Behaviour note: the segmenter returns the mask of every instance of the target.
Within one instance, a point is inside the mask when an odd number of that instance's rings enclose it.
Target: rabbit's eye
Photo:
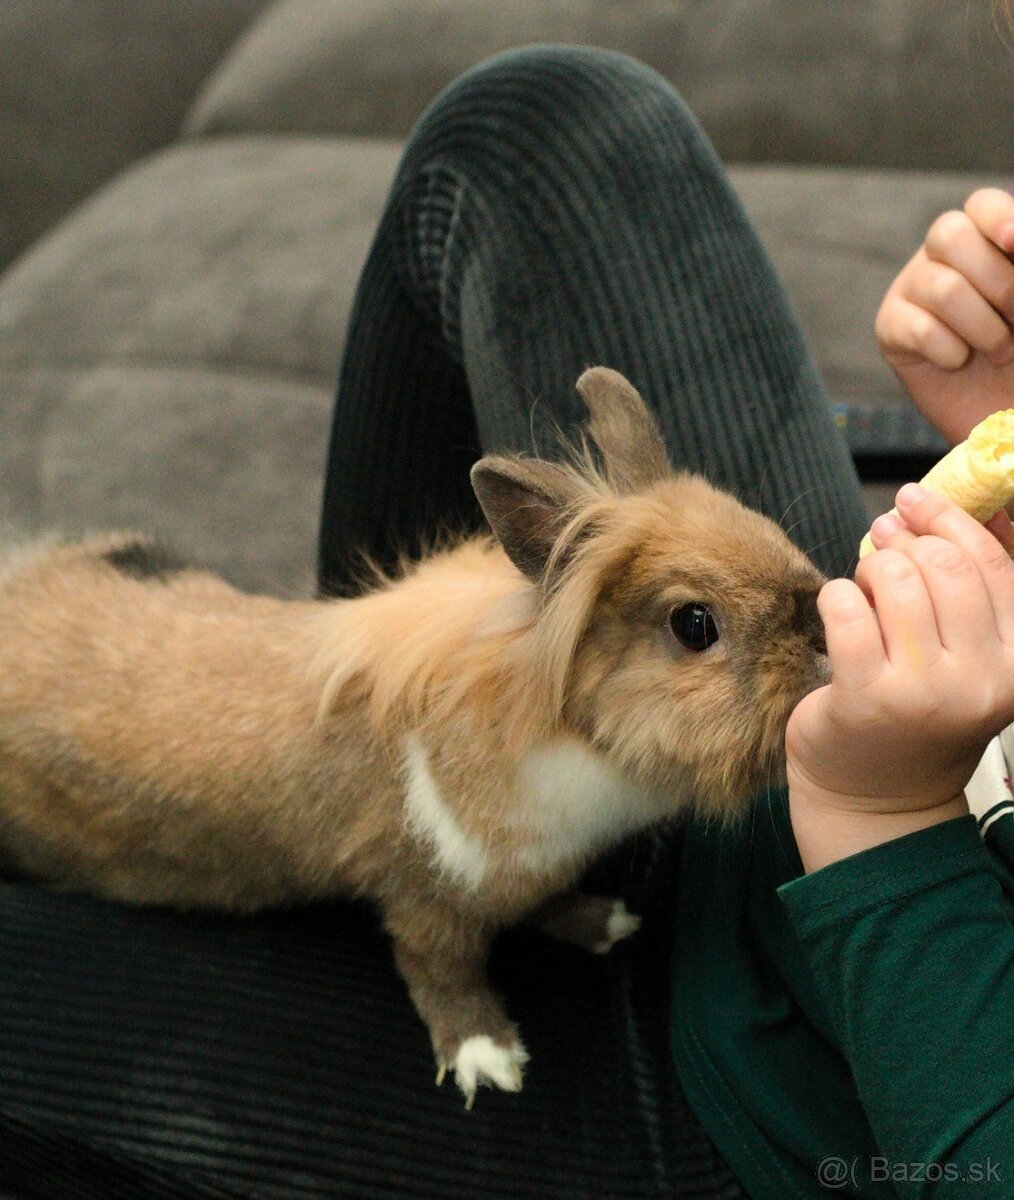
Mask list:
[[[675,637],[686,649],[696,652],[704,651],[718,640],[719,636],[717,627],[709,607],[699,602],[693,602],[672,610],[669,619],[670,626]]]

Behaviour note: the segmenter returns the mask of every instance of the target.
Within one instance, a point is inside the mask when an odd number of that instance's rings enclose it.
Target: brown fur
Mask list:
[[[597,949],[630,931],[613,903],[568,892],[590,857],[637,827],[691,808],[709,818],[731,819],[765,780],[781,778],[785,724],[794,704],[826,674],[814,601],[822,577],[774,524],[696,477],[670,474],[656,430],[637,394],[622,377],[598,367],[579,380],[605,462],[596,470],[588,456],[568,466],[490,455],[475,466],[472,479],[497,539],[475,537],[432,555],[357,599],[304,603],[249,596],[124,534],[22,549],[0,564],[0,853],[6,863],[53,884],[131,902],[244,910],[341,894],[368,895],[379,905],[414,1002],[429,1028],[439,1063],[452,1066],[470,1098],[479,1082],[518,1087],[525,1056],[514,1028],[484,979],[485,954],[498,929],[534,913],[551,932]],[[670,611],[693,601],[713,608],[720,640],[703,654],[682,649],[669,628]],[[464,1043],[485,1038],[513,1056],[505,1065],[468,1067]],[[564,786],[575,770],[589,780],[588,813]]]

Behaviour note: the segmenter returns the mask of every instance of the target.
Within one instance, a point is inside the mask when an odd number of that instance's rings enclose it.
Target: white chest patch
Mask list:
[[[430,845],[438,869],[468,889],[475,891],[480,887],[490,867],[489,855],[484,845],[465,831],[443,796],[429,768],[427,752],[417,737],[410,736],[405,739],[405,810],[408,826],[414,835]]]
[[[533,870],[552,870],[565,864],[583,860],[613,842],[663,816],[669,807],[661,795],[645,791],[602,755],[573,738],[558,738],[531,749],[518,764],[519,823],[529,834],[517,856],[519,864]]]

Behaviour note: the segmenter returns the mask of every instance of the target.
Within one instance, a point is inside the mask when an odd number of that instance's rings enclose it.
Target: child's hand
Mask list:
[[[862,560],[853,583],[842,578],[825,584],[818,601],[825,628],[833,683],[806,696],[791,715],[786,738],[790,808],[800,854],[808,871],[876,844],[968,811],[963,792],[990,739],[1014,720],[1014,530],[1003,512],[991,520],[989,531],[950,502],[910,484],[898,492],[899,528],[882,518],[872,527],[877,552]]]
[[[878,312],[875,328],[880,349],[918,408],[954,444],[964,439],[974,424],[996,410],[1014,406],[1014,234],[1014,196],[999,189],[983,189],[968,197],[963,210],[944,213],[930,227],[924,243],[892,283]]]

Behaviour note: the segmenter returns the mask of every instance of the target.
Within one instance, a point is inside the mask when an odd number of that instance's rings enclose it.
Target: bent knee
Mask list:
[[[430,107],[420,127],[430,122],[446,126],[449,116],[490,128],[488,117],[494,116],[501,136],[541,134],[563,137],[576,126],[595,127],[599,139],[657,136],[659,118],[684,127],[687,137],[703,137],[688,107],[671,84],[650,66],[626,54],[594,47],[548,44],[522,47],[501,52],[470,69],[441,93]]]

